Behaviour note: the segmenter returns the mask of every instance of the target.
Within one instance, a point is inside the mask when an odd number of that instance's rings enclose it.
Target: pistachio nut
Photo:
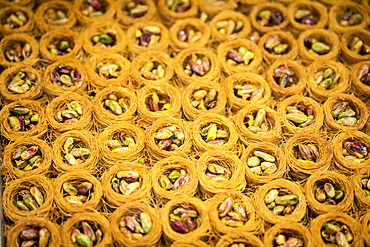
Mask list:
[[[165,3],[167,7],[170,11],[179,13],[183,13],[187,11],[191,8],[191,4],[189,0],[166,0]]]
[[[257,16],[257,20],[260,25],[266,27],[276,26],[283,22],[284,20],[283,14],[279,11],[277,10],[273,10],[273,11],[266,9],[264,9],[260,11]]]
[[[82,6],[79,11],[82,14],[85,16],[90,17],[99,17],[103,16],[106,10],[106,3],[100,0],[93,0],[89,1],[84,1]]]
[[[211,68],[211,64],[209,58],[205,56],[198,54],[192,54],[191,57],[187,58],[185,64],[184,68],[184,72],[188,75],[193,77],[196,76],[203,76],[207,74],[210,70]]]
[[[280,190],[276,189],[272,189],[267,192],[267,193],[264,200],[266,206],[273,214],[278,215],[288,215],[293,213],[295,209],[295,208],[299,202],[299,197],[287,191]]]
[[[198,226],[198,212],[194,209],[190,207],[179,206],[175,208],[174,208],[171,213],[169,219],[170,223],[170,227],[175,231],[179,233],[187,233],[195,230]]]
[[[134,171],[120,171],[118,172],[117,172],[115,177],[112,178],[111,182],[113,190],[118,193],[125,195],[130,195],[140,189],[141,183],[140,174]]]
[[[26,247],[36,246],[43,247],[47,247],[49,243],[50,237],[50,233],[48,229],[44,227],[37,226],[35,225],[36,226],[31,226],[23,229],[20,233],[18,239],[19,237],[19,246]]]

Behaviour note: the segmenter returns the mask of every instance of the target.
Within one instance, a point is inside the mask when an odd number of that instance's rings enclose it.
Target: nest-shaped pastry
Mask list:
[[[47,67],[42,77],[45,91],[50,95],[56,97],[66,92],[81,92],[85,91],[89,83],[89,79],[87,73],[86,68],[77,60],[69,58],[60,58],[55,62]]]
[[[239,136],[245,145],[249,145],[250,143],[257,142],[265,141],[269,142],[278,143],[281,137],[282,132],[279,115],[276,111],[264,105],[260,104],[249,104],[238,112],[234,119],[235,126],[240,136]],[[254,125],[254,123],[259,123],[258,125]],[[259,112],[261,115],[257,116]]]
[[[64,58],[74,58],[79,59],[82,55],[82,41],[79,34],[69,29],[63,28],[55,28],[50,31],[43,34],[40,40],[40,52],[43,58],[49,61],[56,61],[63,57]],[[67,43],[61,43],[65,41]]]
[[[103,89],[112,85],[118,85],[127,86],[130,73],[130,63],[124,56],[114,53],[102,53],[100,54],[95,54],[86,59],[84,65],[87,71],[91,84],[99,89]]]
[[[367,195],[364,190],[364,185],[368,190],[367,185],[368,179],[370,179],[370,169],[367,167],[360,169],[357,170],[352,178],[352,180],[354,188],[356,203],[360,208],[365,210],[365,209],[369,208],[370,202],[370,196]],[[366,185],[362,184],[365,183],[366,181]]]
[[[195,82],[188,85],[183,92],[182,97],[182,109],[185,116],[188,120],[192,121],[200,115],[204,113],[214,113],[222,115],[225,113],[225,108],[227,101],[227,96],[223,88],[218,84],[206,81],[201,82],[203,83]],[[204,94],[205,96],[200,100],[199,100]],[[207,103],[203,105],[206,101]],[[213,97],[214,92],[215,96]]]
[[[287,163],[291,170],[291,173],[299,178],[304,178],[317,171],[325,172],[329,168],[331,161],[333,157],[333,149],[329,142],[318,134],[296,134],[288,140],[285,145],[285,152],[287,160]],[[301,152],[305,152],[306,156],[308,150],[310,157],[303,157]],[[310,146],[307,150],[307,145],[314,145]],[[316,155],[312,155],[313,152],[316,152]],[[299,150],[302,148],[302,151]]]
[[[6,242],[8,247],[9,246],[20,247],[21,245],[19,239],[22,232],[24,230],[31,228],[45,228],[49,233],[48,244],[52,246],[60,246],[61,239],[60,238],[58,226],[54,223],[46,219],[38,217],[27,217],[29,218],[22,219],[7,232],[7,238]]]
[[[95,139],[90,133],[86,131],[77,130],[73,130],[64,133],[57,137],[53,144],[53,152],[52,152],[54,164],[55,169],[60,172],[71,172],[79,170],[83,170],[92,173],[94,173],[96,166],[98,162],[98,153],[97,144]]]
[[[230,75],[239,72],[256,72],[260,71],[261,67],[262,59],[262,53],[258,46],[250,40],[244,39],[236,39],[236,40],[225,42],[219,45],[217,49],[217,57],[220,64],[222,70],[226,75]],[[245,52],[240,52],[244,48]]]
[[[298,44],[299,54],[303,62],[308,64],[313,61],[332,60],[337,60],[338,53],[341,47],[341,43],[336,33],[332,31],[324,29],[310,29],[312,30],[307,30],[301,33],[297,40]],[[324,47],[314,47],[321,53],[312,52],[312,39],[319,41],[316,43],[324,44]]]
[[[256,236],[251,233],[245,232],[236,232],[222,236],[219,240],[216,245],[216,247],[228,247],[233,245],[234,244],[244,244],[245,246],[256,247],[263,247],[264,245],[260,239]]]
[[[189,18],[177,21],[170,27],[169,34],[171,40],[171,44],[170,44],[172,48],[176,53],[180,52],[185,49],[196,47],[205,47],[209,41],[211,34],[211,29],[209,24],[203,22],[197,18]],[[190,33],[193,32],[194,34]]]
[[[167,1],[165,0],[158,0],[157,5],[158,11],[160,14],[162,18],[163,22],[166,26],[170,26],[173,25],[176,21],[187,18],[195,17],[198,11],[199,3],[199,1],[193,0],[191,0],[187,2],[188,6],[184,6],[185,4],[176,7],[175,8],[176,4],[172,3],[172,6],[167,6]]]
[[[123,87],[117,86],[107,87],[96,94],[93,100],[92,104],[94,112],[94,116],[98,123],[104,126],[109,126],[114,124],[118,124],[125,121],[129,121],[135,117],[137,106],[137,99],[135,93],[128,89]],[[113,97],[115,102],[111,103],[111,102],[106,103],[107,100],[111,100],[113,94],[116,98]]]
[[[0,31],[3,35],[7,35],[17,33],[24,33],[31,32],[34,26],[35,20],[34,14],[30,8],[19,6],[14,5],[12,6],[6,7],[1,9],[0,14],[0,19],[2,20],[0,26]],[[9,20],[11,16],[15,16],[14,20]]]
[[[116,2],[118,7],[117,10],[116,17],[119,22],[125,26],[129,26],[135,23],[135,22],[144,21],[149,21],[155,18],[157,10],[155,2],[152,0],[146,0],[136,1],[135,6],[131,6],[131,1],[127,0],[120,0]],[[142,7],[145,6],[147,7]]]
[[[277,59],[281,59],[294,60],[298,54],[298,45],[293,35],[288,32],[280,31],[273,31],[265,34],[261,37],[258,43],[258,46],[262,53],[264,61],[269,64],[273,63]]]
[[[333,139],[332,144],[334,152],[335,165],[341,172],[346,173],[353,173],[353,171],[369,166],[370,162],[369,156],[366,151],[369,151],[370,143],[370,137],[366,134],[362,132],[358,131],[344,131],[338,135]],[[360,151],[365,151],[362,158],[357,159],[356,152],[352,154],[347,150],[346,146],[346,142],[357,142],[357,145],[353,147],[356,147],[358,152],[359,148],[365,149]],[[363,143],[362,145],[359,143]],[[358,148],[357,146],[360,145]]]
[[[339,94],[331,96],[327,99],[323,105],[323,109],[325,118],[325,123],[328,129],[336,131],[337,130],[359,130],[363,129],[369,116],[369,112],[364,102],[352,95],[348,94]],[[351,123],[343,122],[339,122],[333,118],[333,113],[334,109],[333,108],[336,104],[341,102],[348,102],[348,104],[352,109],[355,113],[356,122]]]
[[[2,168],[2,175],[4,180],[7,181],[8,179],[21,178],[34,175],[42,175],[48,172],[52,161],[52,150],[48,144],[44,141],[34,137],[27,137],[25,138],[21,138],[14,142],[6,146],[3,151]],[[36,163],[37,159],[29,161],[29,159],[24,163],[32,163],[31,169],[25,169],[27,165],[24,164],[18,156],[28,149],[32,147],[37,146],[37,151],[31,156],[39,155],[41,160]],[[27,149],[20,148],[26,146]],[[35,167],[32,166],[35,165]]]
[[[76,213],[81,212],[87,213],[89,211],[93,211],[100,208],[101,204],[102,191],[102,187],[100,183],[96,177],[87,172],[83,171],[72,171],[74,172],[65,173],[57,177],[54,181],[53,187],[54,191],[54,199],[58,208],[60,213],[65,216],[69,216],[76,215]],[[70,203],[65,197],[68,197],[70,194],[65,191],[65,184],[69,184],[73,186],[77,189],[81,183],[85,182],[92,183],[92,187],[90,188],[85,202],[78,203],[72,203],[72,198]]]
[[[210,198],[215,195],[222,192],[230,192],[232,191],[241,192],[245,189],[246,185],[245,174],[245,168],[240,159],[235,155],[229,152],[221,150],[213,150],[206,152],[199,158],[197,166],[197,175],[198,173],[200,191],[205,198]],[[217,171],[213,171],[216,170],[210,166],[217,166]],[[219,171],[222,169],[222,172]]]
[[[188,239],[186,240],[178,240],[172,243],[170,247],[209,247],[211,246],[202,241],[197,239],[193,239],[189,240]]]
[[[145,203],[135,202],[129,202],[122,204],[122,206],[115,210],[111,217],[110,223],[112,231],[114,242],[121,246],[134,247],[138,247],[157,246],[158,243],[161,237],[162,231],[161,220],[159,217],[159,213],[158,209],[151,206]],[[150,218],[151,222],[151,227],[149,231],[139,239],[131,239],[126,236],[126,233],[121,230],[121,223],[124,219],[125,216],[139,215],[144,212]],[[143,224],[143,222],[140,223]]]
[[[323,111],[321,105],[314,100],[310,98],[299,95],[295,95],[285,99],[278,105],[278,115],[280,116],[283,128],[288,132],[293,134],[300,133],[319,133],[323,124],[324,118]],[[295,117],[299,116],[303,118],[298,121],[296,119],[292,119],[291,117],[293,113],[288,110],[292,107],[294,107],[304,114],[298,113]],[[310,115],[313,116],[312,121],[308,123]],[[307,116],[307,121],[304,121],[305,116]]]
[[[213,16],[225,10],[233,10],[237,8],[239,6],[238,5],[235,1],[229,0],[224,1],[220,3],[207,0],[200,0],[199,2],[199,6],[200,10],[206,12],[209,16]]]
[[[306,183],[305,189],[305,193],[307,198],[307,202],[312,212],[317,215],[325,213],[334,212],[345,212],[349,210],[353,202],[354,196],[354,187],[351,181],[345,175],[341,174],[331,171],[327,171],[323,172],[317,172],[311,175],[308,179]],[[318,188],[320,187],[324,188],[326,183],[330,183],[334,187],[335,191],[339,190],[343,193],[342,198],[334,198],[335,201],[334,204],[325,204],[317,199],[323,200],[316,193]]]
[[[180,117],[181,111],[181,95],[179,91],[173,86],[167,83],[154,83],[147,85],[140,89],[137,96],[138,100],[138,107],[137,111],[139,116],[143,121],[147,123],[151,123],[158,119],[168,116],[176,118]],[[157,96],[159,100],[157,106],[155,105],[156,99],[154,101],[155,96]],[[159,108],[161,105],[161,109]]]
[[[102,234],[102,238],[98,243],[93,246],[98,247],[110,246],[113,244],[112,235],[112,231],[109,222],[103,214],[96,212],[80,212],[76,213],[63,224],[61,229],[60,236],[62,240],[62,246],[73,246],[75,245],[72,241],[71,237],[73,229],[74,229],[83,222],[87,222],[91,227],[96,228],[100,230]]]
[[[19,138],[24,138],[33,136],[38,137],[42,136],[47,130],[46,119],[44,111],[41,105],[38,101],[30,100],[19,100],[4,106],[0,112],[0,132],[6,139],[11,140],[15,140]],[[9,122],[9,118],[13,118],[14,114],[9,112],[16,107],[22,107],[27,108],[31,111],[28,112],[33,112],[33,115],[37,115],[37,121],[32,122],[32,129],[28,124],[28,128],[24,127],[25,120],[21,123],[19,119],[23,116],[18,117],[18,123],[14,124]]]
[[[52,184],[49,179],[41,175],[35,175],[11,181],[7,184],[4,190],[2,198],[2,203],[5,216],[10,220],[14,222],[17,222],[23,218],[34,216],[38,217],[47,218],[50,216],[51,212],[55,210],[53,206],[53,189]],[[39,207],[29,211],[19,209],[16,205],[18,194],[23,190],[28,190],[32,187],[37,187],[41,193],[43,198],[43,203]],[[33,199],[34,203],[36,201]]]
[[[246,150],[244,150],[241,158],[240,158],[243,163],[245,167],[246,173],[246,178],[248,182],[252,185],[261,185],[269,182],[283,177],[287,170],[286,159],[284,152],[277,146],[275,144],[267,142],[258,142],[252,144],[248,146]],[[275,160],[274,162],[277,169],[276,170],[272,169],[273,173],[259,174],[258,172],[254,172],[248,165],[248,159],[253,156],[257,156],[253,153],[258,152],[262,152],[269,155],[273,156]]]
[[[217,60],[217,56],[210,49],[204,48],[190,48],[180,52],[174,59],[173,63],[176,75],[175,80],[180,84],[189,84],[195,81],[211,81],[218,82],[220,75],[219,63]],[[194,60],[201,60],[201,65],[196,65]]]
[[[89,130],[93,124],[92,115],[92,107],[90,102],[87,97],[75,92],[70,92],[61,95],[50,102],[46,109],[46,117],[49,124],[55,131],[59,132],[63,132],[72,130],[81,129]],[[76,113],[77,111],[78,115],[77,117],[76,114],[72,115],[74,118],[65,117],[61,112],[66,111],[71,111],[71,109]],[[81,107],[77,107],[67,106],[74,102],[74,105],[78,105]],[[76,120],[66,122],[67,120],[71,120],[76,118]],[[61,113],[62,117],[58,114]]]
[[[116,1],[112,0],[99,0],[97,6],[92,6],[92,4],[87,0],[76,0],[73,4],[73,9],[75,10],[75,14],[78,20],[82,25],[86,25],[86,26],[93,23],[104,22],[113,18],[117,10]],[[89,10],[89,9],[94,11],[88,14]]]
[[[362,61],[366,61],[370,60],[370,55],[367,50],[364,54],[362,54],[364,49],[365,50],[367,49],[363,46],[366,45],[368,48],[370,44],[370,32],[365,30],[366,29],[361,29],[357,28],[359,29],[351,29],[344,33],[341,38],[342,57],[343,61],[349,64],[353,64]],[[363,43],[362,47],[358,51],[356,48],[356,39],[360,39],[362,41],[357,41],[357,43]]]
[[[223,11],[219,13],[211,20],[209,24],[211,28],[212,40],[218,42],[222,42],[236,39],[245,38],[249,34],[251,30],[251,26],[249,21],[247,17],[241,13],[231,10],[227,10],[223,9]],[[230,21],[234,25],[229,26]],[[229,1],[230,3],[235,4],[235,2]],[[223,22],[227,22],[225,26]],[[241,29],[237,24],[241,25]],[[225,31],[220,31],[222,29]]]
[[[298,94],[302,94],[306,86],[307,81],[307,77],[305,67],[299,63],[295,61],[291,60],[279,59],[274,62],[268,69],[266,73],[266,80],[269,84],[273,93],[276,98],[280,98],[294,95]]]
[[[102,176],[102,186],[105,199],[110,207],[114,208],[118,208],[123,204],[127,202],[137,201],[142,201],[149,202],[152,185],[152,179],[151,174],[148,168],[142,165],[136,163],[126,162],[122,162],[118,165],[115,165],[109,168]],[[116,177],[118,172],[133,172],[137,173],[140,177],[136,180],[140,183],[140,187],[135,190],[129,194],[123,194],[116,191],[113,187],[112,180]]]
[[[192,239],[200,239],[205,236],[210,229],[210,225],[207,211],[206,204],[199,199],[195,197],[188,197],[190,196],[180,194],[175,198],[166,203],[160,212],[161,223],[163,230],[163,235],[166,243],[171,243],[176,240],[184,238],[184,237]],[[176,231],[171,227],[170,220],[170,215],[175,208],[182,207],[191,209],[197,211],[197,217],[196,221],[197,225],[195,229],[186,233],[180,233]]]
[[[258,104],[270,106],[271,89],[264,77],[258,74],[249,72],[239,72],[227,77],[222,83],[226,94],[228,98],[228,105],[230,105],[232,109],[238,110],[242,108],[251,104]],[[242,91],[238,93],[240,87],[248,86],[251,85],[255,87],[255,90],[249,95],[243,94]]]
[[[367,81],[367,77],[368,71],[366,74],[366,72],[370,66],[370,62],[368,61],[364,61],[356,64],[351,71],[351,76],[352,88],[356,96],[365,98],[369,97],[370,93],[370,85],[368,85]]]
[[[205,113],[198,117],[193,123],[192,130],[192,134],[193,140],[195,147],[198,151],[203,152],[210,150],[215,150],[230,151],[234,149],[238,138],[238,134],[233,123],[225,117],[221,115],[213,113]],[[219,129],[227,132],[227,136],[221,143],[220,139],[211,138],[207,138],[201,134],[201,130],[211,125],[216,125],[218,130]]]
[[[235,192],[232,191],[228,192],[219,193],[212,198],[208,202],[208,215],[211,226],[213,231],[217,236],[221,236],[234,233],[235,231],[257,233],[260,229],[261,223],[258,217],[252,201],[249,197],[244,194],[240,192]],[[238,203],[244,206],[245,214],[246,218],[241,221],[240,219],[241,224],[237,226],[229,225],[221,219],[227,218],[224,216],[221,218],[220,213],[220,209],[223,203],[227,203],[224,201],[231,199],[233,204],[231,205],[234,206]],[[237,211],[233,211],[235,212],[240,213]]]
[[[283,179],[277,179],[266,184],[260,187],[254,195],[254,199],[257,211],[259,216],[264,220],[272,224],[276,224],[282,222],[282,221],[294,223],[300,222],[306,214],[306,200],[304,195],[300,187],[296,183]],[[281,215],[275,214],[269,209],[265,203],[265,198],[268,193],[274,189],[284,193],[289,193],[298,197],[295,207],[291,213],[286,215]]]
[[[42,93],[42,86],[41,75],[39,71],[30,66],[26,64],[19,64],[14,66],[10,67],[2,72],[0,76],[0,81],[2,82],[0,85],[0,92],[6,101],[15,101],[19,99],[35,99],[39,98]],[[25,82],[28,80],[31,84],[31,86]],[[22,74],[18,74],[21,72]]]
[[[152,170],[153,190],[156,197],[165,201],[168,201],[176,198],[178,195],[183,194],[190,196],[192,196],[197,192],[198,188],[198,179],[196,171],[196,167],[194,163],[190,160],[179,156],[172,156],[161,160],[154,164]],[[169,177],[168,176],[175,170],[180,173],[183,169],[186,174],[183,178],[181,185],[173,184],[171,188],[166,188],[166,186],[162,186],[160,179],[162,175]]]
[[[21,34],[14,34],[8,35],[3,38],[0,43],[0,64],[5,67],[10,67],[16,65],[21,62],[29,65],[36,64],[39,52],[39,45],[36,39],[29,35],[19,33]]]
[[[126,54],[126,37],[124,32],[118,23],[113,21],[105,22],[101,22],[91,25],[84,30],[81,38],[84,51],[89,54],[100,54],[104,52],[109,52],[121,54]]]
[[[282,222],[275,225],[266,231],[264,238],[264,246],[267,247],[271,247],[276,246],[276,242],[275,241],[277,237],[277,236],[282,235],[296,238],[300,239],[303,243],[303,245],[309,247],[313,247],[315,246],[312,239],[312,235],[308,228],[305,226],[299,223],[286,222]]]
[[[365,236],[365,241],[366,245],[369,245],[370,243],[369,231],[368,228],[369,230],[370,218],[370,213],[367,213],[361,217],[361,220],[362,230]]]
[[[326,246],[321,233],[324,228],[325,230],[324,225],[329,222],[336,223],[347,226],[348,230],[352,235],[353,239],[350,246],[357,247],[364,246],[364,240],[363,236],[362,228],[359,222],[350,216],[344,213],[332,212],[325,214],[321,215],[316,218],[311,222],[310,229],[313,238],[314,246]]]
[[[156,51],[154,50],[145,52],[136,57],[132,62],[130,68],[130,73],[131,82],[136,86],[141,86],[148,85],[152,83],[168,83],[172,78],[174,74],[174,69],[172,59],[167,53],[160,51]]]
[[[281,30],[285,29],[288,25],[289,23],[288,10],[284,5],[275,2],[261,3],[260,2],[254,6],[250,13],[250,18],[252,26],[258,31],[262,33],[266,33],[272,31]],[[261,25],[265,22],[261,22],[261,18],[259,16],[261,11],[270,11],[270,15],[274,13],[279,13],[278,17],[277,19],[281,22],[277,23],[273,23],[270,25]]]
[[[308,69],[308,82],[307,80],[309,94],[315,99],[319,101],[325,101],[328,97],[342,93],[346,93],[350,85],[349,75],[350,74],[347,68],[341,63],[329,60],[323,61],[316,61],[311,64]],[[332,70],[329,73],[328,70]]]
[[[73,7],[72,3],[66,1],[58,0],[52,0],[54,1],[49,1],[41,4],[37,9],[35,16],[35,20],[39,29],[44,32],[50,31],[56,28],[63,27],[69,29],[75,26],[76,22],[76,16],[74,10],[73,12]],[[58,11],[60,11],[66,16],[54,19],[54,14]]]
[[[149,51],[162,51],[166,52],[168,50],[168,46],[170,42],[169,37],[168,29],[160,22],[154,21],[140,21],[136,22],[128,28],[126,36],[127,37],[127,41],[129,56],[132,59],[144,52]],[[158,38],[152,38],[156,36]]]

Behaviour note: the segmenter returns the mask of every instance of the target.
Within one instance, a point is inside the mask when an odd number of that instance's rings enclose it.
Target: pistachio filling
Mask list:
[[[187,170],[181,169],[174,169],[172,170],[167,172],[159,177],[158,181],[162,189],[169,191],[172,190],[177,190],[179,189],[190,181],[190,178],[186,171]]]
[[[74,46],[74,45],[73,41],[72,41],[67,38],[61,38],[63,39],[56,40],[51,44],[48,45],[47,48],[52,55],[59,56],[63,56],[71,52]]]
[[[166,5],[169,10],[175,12],[179,13],[183,13],[187,11],[191,8],[190,0],[166,0]]]
[[[218,94],[216,90],[214,89],[207,90],[203,89],[201,89],[194,92],[191,97],[191,105],[195,108],[196,108],[200,110],[207,110],[215,108],[215,107],[217,103],[217,96]]]
[[[164,78],[164,77],[166,73],[166,66],[156,61],[151,61],[146,63],[140,68],[140,70],[141,76],[146,79],[149,80],[158,80]]]
[[[88,17],[99,17],[103,15],[105,11],[106,7],[104,2],[99,0],[88,0],[84,2],[82,7],[80,10],[82,14]]]
[[[60,109],[55,113],[54,118],[57,122],[61,123],[65,123],[67,124],[71,123],[75,123],[79,120],[80,120],[83,115],[83,108],[78,101],[72,101],[65,104],[62,109]]]
[[[266,9],[264,10],[263,10],[258,13],[257,20],[261,26],[266,27],[270,27],[278,25],[284,21],[284,18],[282,13],[278,10],[270,10]]]
[[[64,160],[70,165],[73,166],[81,164],[85,162],[89,157],[91,153],[90,149],[86,147],[85,143],[72,137],[68,137],[63,145]]]
[[[114,135],[113,136],[112,138],[108,140],[108,146],[111,151],[115,153],[118,153],[127,151],[134,147],[136,144],[134,137],[122,131],[120,131]]]
[[[354,36],[351,41],[347,44],[347,47],[353,52],[360,55],[369,55],[370,53],[370,46],[365,43],[364,40],[357,36]]]
[[[209,16],[208,15],[206,12],[202,11],[199,16],[199,19],[204,23],[207,21]]]
[[[101,241],[103,237],[103,233],[100,228],[93,223],[85,221],[83,221],[78,223],[78,225],[75,225],[71,232],[71,239],[73,243],[75,246],[88,247],[97,246]]]
[[[370,83],[369,66],[365,64],[366,65],[362,65],[359,70],[357,74],[357,78],[363,83],[367,85],[370,85]]]
[[[52,82],[57,85],[63,87],[68,87],[66,88],[73,87],[73,86],[80,87],[81,86],[83,82],[81,78],[81,74],[78,71],[78,69],[63,65],[60,65],[56,67],[50,72],[50,77]]]
[[[244,117],[244,124],[246,128],[255,133],[261,133],[266,132],[270,130],[270,127],[266,117],[266,112],[264,109],[260,109]]]
[[[96,72],[99,76],[104,78],[108,80],[118,78],[119,74],[121,70],[121,67],[113,61],[110,61],[106,60],[98,63],[96,67]]]
[[[28,226],[22,230],[19,235],[19,246],[26,247],[32,246],[41,247],[46,247],[52,244],[53,243],[49,243],[50,235],[51,235],[48,229],[44,227],[34,226]]]
[[[167,95],[158,94],[155,92],[153,92],[146,100],[147,106],[149,110],[153,112],[169,110],[172,106],[169,98]]]
[[[367,197],[370,197],[370,179],[368,178],[363,178],[365,179],[361,179],[361,183],[363,192],[364,192]]]
[[[273,78],[277,84],[284,88],[288,88],[297,85],[298,83],[299,78],[297,76],[294,72],[294,71],[287,67],[282,65],[283,66],[279,66],[273,73]]]
[[[297,11],[294,16],[295,20],[300,23],[306,25],[311,25],[309,26],[316,25],[318,21],[318,20],[314,11],[307,8],[308,9],[303,8],[298,10]]]
[[[242,83],[234,84],[233,90],[235,96],[244,100],[250,101],[257,100],[261,99],[263,95],[264,89],[260,87],[257,86],[257,85],[246,82]]]
[[[159,129],[154,135],[154,140],[156,144],[160,149],[168,151],[173,151],[178,149],[184,144],[184,140],[185,136],[183,131],[178,127],[174,125],[172,125]]]
[[[343,201],[345,194],[344,196],[344,191],[338,188],[338,185],[328,182],[324,182],[326,183],[321,183],[316,187],[315,192],[315,196],[316,200],[325,205],[336,205],[342,201]]]
[[[198,212],[194,209],[190,207],[181,206],[177,206],[179,207],[174,208],[171,213],[169,217],[170,222],[170,226],[175,232],[183,234],[188,233],[195,230],[198,226]]]
[[[106,32],[92,37],[91,40],[94,46],[99,47],[109,47],[107,48],[114,46],[116,43],[116,34],[117,34],[116,30],[112,29],[109,29],[105,31]]]
[[[139,189],[141,185],[140,182],[140,176],[137,172],[131,171],[118,171],[116,175],[111,181],[113,190],[117,193],[125,195],[130,195]]]
[[[20,191],[17,195],[15,206],[20,210],[25,211],[30,211],[38,209],[38,208],[44,204],[44,198],[42,193],[38,187],[34,186],[27,190],[25,189]]]
[[[126,14],[128,16],[134,18],[139,18],[143,16],[147,13],[149,7],[148,6],[146,2],[147,1],[130,1],[124,6],[123,10]]]
[[[233,243],[228,246],[230,247],[247,247],[244,243],[238,242],[233,242]]]
[[[295,126],[301,128],[306,127],[313,123],[315,119],[315,118],[312,106],[306,105],[299,105],[301,104],[294,106],[287,106],[286,111],[286,119]]]
[[[354,126],[358,121],[360,116],[357,112],[357,109],[354,108],[352,104],[346,101],[341,101],[343,102],[338,102],[333,105],[332,111],[332,115],[336,122],[342,125],[347,126]]]
[[[74,183],[74,184],[67,182],[66,181],[63,185],[63,197],[66,202],[72,205],[82,205],[86,202],[91,199],[91,196],[93,192],[93,187],[92,183],[88,182]]]
[[[247,210],[244,204],[240,200],[231,198],[232,197],[229,197],[219,205],[218,210],[218,214],[219,218],[226,226],[235,227],[242,227],[248,220]]]
[[[192,54],[192,55],[188,57],[185,61],[183,65],[184,71],[187,75],[192,76],[203,76],[207,74],[210,70],[211,68],[211,64],[209,58],[199,54]]]
[[[239,47],[238,50],[234,49],[229,50],[226,55],[227,63],[234,66],[246,66],[250,64],[253,60],[255,56],[253,52],[244,47]]]
[[[222,126],[216,123],[209,123],[208,125],[204,126],[203,125],[201,131],[200,129],[200,134],[203,140],[207,143],[213,145],[220,145],[225,144],[228,140],[230,134],[228,130],[225,130],[224,126]]]
[[[26,24],[27,24],[28,20],[28,18],[25,13],[24,13],[21,11],[16,11],[12,13],[9,13],[5,18],[2,23],[5,29],[9,30],[13,30],[19,28],[20,28]]]
[[[264,201],[265,199],[265,204],[270,211],[275,215],[288,215],[292,214],[299,201],[299,198],[295,195],[289,191],[287,191],[283,189],[277,190],[279,189],[271,189],[266,195]]]
[[[260,40],[260,36],[258,32],[257,31],[253,31],[250,35],[247,36],[247,39],[251,41],[256,44],[258,44],[259,40]]]
[[[339,24],[344,27],[348,27],[360,24],[362,22],[363,18],[362,14],[350,9],[346,9],[346,12],[338,17],[338,19],[337,19]]]
[[[293,236],[292,236],[288,233],[281,233],[277,235],[274,240],[274,246],[279,247],[289,246],[290,247],[303,247],[304,245],[303,239]]]
[[[272,155],[266,152],[260,151],[254,151],[252,155],[248,158],[247,163],[248,167],[253,174],[260,176],[268,176],[276,172],[277,170],[277,165],[276,158]]]
[[[137,160],[137,164],[138,163],[141,165],[148,167],[152,167],[151,162],[148,158],[140,158]]]
[[[35,74],[34,74],[30,72],[24,72],[20,71],[14,76],[13,74],[13,78],[9,79],[7,88],[10,91],[17,94],[23,94],[31,90],[35,85],[37,79]]]
[[[331,48],[326,42],[322,41],[319,40],[313,37],[309,37],[309,36],[304,39],[304,44],[307,49],[308,49],[309,53],[321,55],[324,55],[330,52]]]
[[[228,20],[223,20],[216,22],[216,27],[218,31],[220,34],[229,35],[236,34],[240,32],[243,28],[244,27],[244,23],[241,21],[235,21],[230,19]]]
[[[178,32],[178,33],[177,37],[179,41],[184,42],[190,43],[190,44],[198,42],[202,37],[203,34],[193,26],[188,25]]]
[[[35,169],[39,167],[43,161],[43,159],[41,151],[38,146],[20,146],[12,155],[11,160],[15,163],[13,163],[15,167],[21,170],[25,171],[29,171]]]
[[[44,14],[44,20],[48,23],[55,25],[62,25],[66,23],[68,17],[65,9],[50,8],[46,10]]]
[[[104,108],[108,111],[115,115],[121,115],[126,112],[129,108],[129,103],[127,98],[121,97],[120,98],[115,95],[117,94],[111,93],[113,94],[109,94],[107,98],[104,101]]]
[[[320,159],[320,155],[318,147],[315,144],[311,143],[306,144],[300,143],[298,143],[298,145],[294,147],[294,151],[295,155],[299,161],[307,162],[311,162],[312,163],[316,162]]]
[[[341,75],[335,71],[331,68],[327,68],[320,70],[315,74],[314,79],[317,85],[325,89],[329,90],[333,88],[337,85]]]
[[[8,121],[10,126],[13,131],[28,131],[35,127],[39,120],[39,114],[35,113],[32,109],[18,105],[19,106],[14,106],[9,109],[10,115],[8,118]]]
[[[135,36],[136,40],[135,41],[137,45],[145,47],[151,47],[159,43],[161,39],[161,31],[160,27],[156,26],[146,26],[141,29],[137,29],[135,33]]]
[[[210,162],[207,164],[207,168],[205,172],[206,176],[210,179],[215,182],[225,182],[231,179],[232,175],[232,173],[226,163],[221,161],[212,161],[214,162]]]
[[[264,47],[268,52],[272,54],[281,55],[285,54],[289,52],[289,45],[286,40],[282,39],[280,36],[275,34],[268,37],[265,42]]]
[[[321,236],[327,246],[329,245],[341,247],[339,246],[351,246],[354,239],[353,233],[351,231],[348,226],[340,222],[333,221],[329,221],[322,226],[321,231]]]
[[[149,233],[150,232],[152,228],[152,224],[153,224],[150,216],[146,213],[142,211],[137,209],[133,209],[128,213],[124,216],[121,218],[120,225],[120,230],[124,235],[127,238],[131,240],[138,240]]]
[[[368,157],[370,152],[370,149],[368,145],[363,142],[354,140],[352,141],[345,141],[342,148],[343,156],[348,159],[355,162],[360,163],[364,162]]]
[[[4,51],[6,59],[10,62],[20,62],[29,57],[30,57],[32,50],[31,46],[29,43],[19,42],[15,42],[8,46]]]

